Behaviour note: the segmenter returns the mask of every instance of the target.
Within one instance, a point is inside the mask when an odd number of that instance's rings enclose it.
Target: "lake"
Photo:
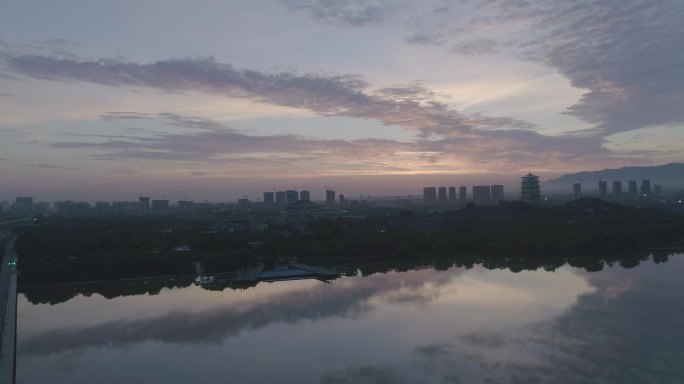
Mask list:
[[[469,269],[454,267],[443,270],[424,267],[401,272],[385,268],[385,272],[343,277],[326,283],[316,280],[297,280],[259,284],[249,289],[208,290],[183,279],[161,282],[120,282],[86,288],[38,287],[18,297],[17,383],[273,383],[551,383],[684,383],[682,342],[684,335],[684,256],[678,253],[665,262],[644,261],[635,267],[607,266],[595,273],[565,265],[551,272],[540,269],[515,273],[505,269],[489,270],[480,266]]]

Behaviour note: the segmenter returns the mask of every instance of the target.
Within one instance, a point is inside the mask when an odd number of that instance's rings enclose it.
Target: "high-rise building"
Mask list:
[[[642,197],[646,197],[651,195],[651,187],[650,180],[642,180],[641,186],[640,189],[640,193]]]
[[[83,202],[81,202],[77,203],[78,211],[80,215],[88,215],[90,212],[90,203],[81,201]]]
[[[263,195],[263,200],[264,204],[268,206],[272,206],[273,205],[275,201],[274,202],[275,193],[273,192],[264,192]]]
[[[448,199],[450,203],[455,203],[456,201],[456,188],[452,186],[453,187],[448,187]]]
[[[283,191],[277,191],[275,194],[275,201],[276,205],[281,207],[286,205],[286,193]]]
[[[71,201],[54,201],[53,204],[53,208],[58,214],[63,215],[67,215],[69,214],[68,205],[71,204]]]
[[[540,185],[538,176],[534,175],[530,172],[528,175],[521,177],[521,200],[528,203],[537,204],[541,203]]]
[[[637,196],[637,181],[635,180],[629,180],[628,183],[628,193],[633,196]]]
[[[429,204],[433,204],[437,202],[437,195],[436,188],[434,187],[425,187],[423,190],[423,197],[424,203]]]
[[[49,203],[47,202],[37,202],[35,203],[34,204],[34,214],[39,215],[43,215],[47,213],[49,209]]]
[[[613,195],[615,195],[617,197],[621,196],[622,192],[622,185],[621,181],[613,181],[612,184],[612,189]]]
[[[152,210],[157,211],[163,211],[168,209],[169,205],[169,201],[165,199],[161,199],[157,200],[151,200],[151,202]]]
[[[188,212],[193,210],[194,208],[194,201],[184,200],[179,200],[177,203],[178,210],[181,212]]]
[[[653,194],[656,195],[660,195],[662,193],[662,189],[661,185],[657,184],[654,184],[653,187]]]
[[[15,214],[22,216],[33,216],[34,212],[34,206],[32,197],[16,197],[15,199],[14,210]]]
[[[477,205],[486,205],[490,204],[491,200],[491,186],[473,186],[472,189],[473,202]]]
[[[310,201],[310,191],[306,190],[302,190],[301,192],[300,190],[299,196],[300,200],[306,201]]]
[[[575,198],[575,199],[579,199],[581,196],[581,183],[574,183],[573,186],[573,191]]]
[[[467,201],[467,187],[464,186],[460,186],[459,189],[459,203],[463,205],[465,205]]]
[[[492,185],[491,188],[491,200],[493,204],[497,204],[504,199],[504,189],[503,185]]]
[[[326,189],[326,205],[332,206],[335,205],[335,191],[330,189]]]
[[[150,210],[150,198],[148,197],[140,196],[139,199],[139,208],[141,213],[148,213]]]
[[[601,199],[605,199],[607,195],[607,181],[600,180],[598,183],[598,188],[599,196]]]
[[[344,207],[346,206],[346,202],[345,195],[343,194],[339,194],[339,202],[340,206]]]
[[[447,201],[447,188],[445,187],[439,187],[438,190],[438,199],[439,203],[446,203]]]
[[[57,201],[53,203],[53,205],[56,211],[60,214],[66,216],[81,216],[89,214],[90,208],[90,203],[85,202],[61,201]]]
[[[102,215],[107,214],[111,212],[111,206],[110,202],[102,201],[97,201],[95,205],[95,207],[96,213]]]
[[[299,200],[299,195],[298,191],[294,190],[287,190],[286,192],[285,190],[286,198],[286,203],[288,204],[292,204]]]

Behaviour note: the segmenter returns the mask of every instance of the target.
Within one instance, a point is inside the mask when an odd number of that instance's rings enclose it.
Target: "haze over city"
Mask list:
[[[352,195],[419,194],[425,185],[515,184],[530,170],[545,179],[579,171],[684,161],[684,7],[680,1],[612,0],[573,2],[543,0],[530,7],[527,1],[488,2],[470,1],[326,1],[302,0],[231,2],[121,1],[106,3],[82,1],[4,3],[0,21],[0,199],[29,194],[41,200],[63,199],[94,200],[134,199],[140,194],[200,200],[228,200],[244,195],[256,198],[264,191],[295,188],[311,190],[314,198],[322,198],[325,185]]]
[[[241,383],[339,384],[344,383],[684,383],[681,347],[684,326],[684,0],[184,0],[5,0],[0,8],[0,384]]]

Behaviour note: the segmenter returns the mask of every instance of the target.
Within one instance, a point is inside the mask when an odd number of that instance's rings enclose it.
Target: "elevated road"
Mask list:
[[[24,225],[29,225],[34,223],[34,220],[31,218],[20,218],[22,219],[18,219],[6,221],[0,221],[0,231],[7,231],[13,228],[18,227]]]
[[[17,275],[16,265],[17,261],[17,257],[14,248],[14,243],[16,239],[16,235],[6,232],[0,232],[0,240],[7,239],[7,242],[0,272],[0,325],[2,328],[0,331],[0,383],[14,383],[16,322]]]

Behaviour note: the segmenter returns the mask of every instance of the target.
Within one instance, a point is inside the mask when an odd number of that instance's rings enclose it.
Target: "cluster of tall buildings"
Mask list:
[[[290,204],[292,204],[300,200],[310,201],[310,192],[307,190],[298,191],[294,190],[288,190],[284,191],[264,192],[263,195],[263,201],[265,205],[270,206],[276,206],[281,207]]]
[[[164,198],[151,200],[150,197],[140,196],[139,199],[139,208],[142,213],[147,213],[151,211],[159,212],[161,211],[165,211],[169,209],[169,200]]]
[[[661,185],[657,184],[652,185],[650,180],[644,178],[639,185],[636,180],[628,180],[627,187],[627,191],[623,190],[623,185],[621,180],[612,181],[612,189],[610,194],[608,188],[608,182],[604,180],[598,180],[598,194],[601,199],[614,198],[618,199],[625,198],[646,198],[663,193]],[[573,183],[573,191],[576,198],[579,198],[582,194],[581,183]]]
[[[20,217],[31,217],[37,214],[46,214],[50,208],[50,204],[47,202],[34,202],[32,197],[22,196],[24,197],[16,197],[14,202],[4,201],[0,202],[0,214],[4,213],[7,214]]]
[[[311,196],[310,191],[306,190],[298,191],[292,190],[283,191],[263,192],[263,202],[266,207],[276,207],[280,208],[291,205],[298,202],[311,202]],[[335,190],[326,188],[325,193],[325,205],[329,206],[333,206],[337,205],[342,206],[346,206],[348,202],[344,194],[337,195]]]
[[[14,204],[11,208],[17,215],[24,216],[33,215],[34,211],[34,205],[32,197],[17,197]]]
[[[34,202],[33,197],[17,197],[13,203],[5,201],[0,204],[0,213],[18,217],[29,217],[46,214],[52,212],[62,215],[67,216],[108,215],[112,214],[119,215],[134,215],[165,212],[170,210],[169,200],[165,199],[156,200],[152,200],[148,197],[141,196],[137,201],[116,201],[112,202],[102,201],[98,201],[93,205],[87,202],[66,200],[62,201],[55,201],[51,204],[47,202]],[[178,201],[178,210],[189,210],[188,206],[193,207],[194,203],[191,201]],[[198,204],[195,208],[199,208]]]
[[[469,201],[466,185],[458,187],[458,197],[456,191],[456,187],[425,187],[423,190],[423,202],[430,205],[437,204],[455,204],[464,205],[470,201],[477,205],[495,205],[504,199],[504,185],[477,185],[472,187],[472,196]],[[534,204],[539,204],[541,200],[540,184],[538,176],[529,173],[521,178],[521,189],[520,200]]]
[[[0,203],[0,214],[19,217],[30,217],[51,212],[66,216],[107,215],[142,215],[173,212],[193,214],[217,209],[225,209],[235,208],[234,204],[221,203],[197,202],[190,200],[177,200],[177,206],[172,206],[168,198],[152,199],[148,196],[141,196],[135,201],[123,201],[115,202],[99,201],[93,205],[87,202],[79,201],[56,201],[52,204],[45,202],[34,202],[33,197],[17,197],[14,202],[4,201]],[[286,190],[282,191],[263,192],[263,202],[254,203],[245,196],[237,200],[237,208],[245,210],[279,210],[294,206],[301,208],[306,207],[322,206],[311,201],[311,193],[307,190]],[[335,190],[325,188],[325,206],[331,207],[364,206],[365,201],[347,200],[344,194],[336,194]]]
[[[191,200],[178,200],[176,206],[171,206],[169,199],[152,199],[147,196],[140,196],[137,201],[117,201],[113,202],[99,201],[93,205],[82,201],[56,201],[51,205],[46,202],[34,202],[33,197],[21,196],[12,201],[0,201],[0,215],[7,217],[31,217],[52,212],[66,216],[107,215],[118,215],[123,216],[168,213],[177,213],[194,217],[205,216],[215,213],[235,209],[236,204],[224,203],[195,202]],[[330,213],[342,208],[366,207],[370,201],[362,198],[358,200],[346,198],[344,194],[337,194],[335,190],[326,187],[324,202],[311,202],[311,193],[307,190],[292,190],[263,192],[263,202],[252,202],[245,196],[237,201],[237,211],[270,214],[269,211],[284,211],[289,216],[295,216],[299,213],[303,212],[308,214],[318,209],[322,212]],[[472,185],[470,195],[467,186],[423,187],[423,203],[427,205],[440,205],[463,206],[470,202],[479,205],[495,205],[505,199],[503,185]],[[637,200],[647,200],[662,193],[662,187],[658,184],[652,184],[651,180],[645,179],[639,182],[629,179],[624,189],[622,180],[615,180],[610,183],[604,180],[598,181],[598,196],[604,199]],[[519,199],[530,204],[539,204],[541,200],[540,181],[538,176],[529,173],[521,178]],[[572,185],[575,198],[582,197],[581,181]],[[390,204],[411,205],[412,198],[390,201]]]
[[[467,186],[458,186],[458,194],[455,186],[450,187],[425,187],[423,190],[423,202],[426,204],[454,204],[465,205],[468,201]],[[504,189],[503,185],[493,185],[489,186],[472,186],[472,202],[479,205],[498,204],[498,202],[504,199]]]

